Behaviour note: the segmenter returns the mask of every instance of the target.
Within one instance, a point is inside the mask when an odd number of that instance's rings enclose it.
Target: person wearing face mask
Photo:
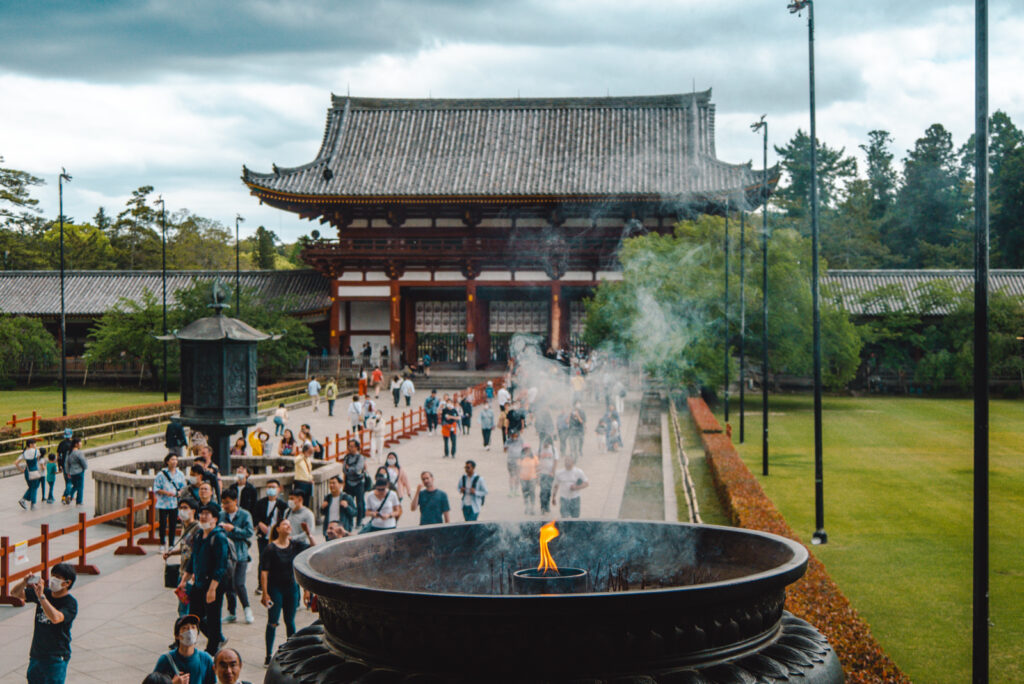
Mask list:
[[[450,456],[453,460],[456,456],[457,438],[459,428],[459,411],[452,400],[446,397],[440,412],[441,433],[444,445],[444,457],[446,458]]]
[[[304,497],[301,492],[293,490],[288,496],[288,510],[285,517],[291,522],[294,538],[312,546],[312,535],[311,531],[315,525],[315,518],[313,512],[304,505]]]
[[[40,576],[30,576],[16,583],[11,589],[11,595],[26,602],[36,604],[33,634],[30,648],[29,663],[26,675],[29,683],[54,683],[59,684],[64,682],[71,653],[71,628],[78,611],[77,600],[68,593],[76,580],[76,572],[69,563],[60,563],[51,570],[49,581],[45,583]]]
[[[258,551],[261,559],[269,539],[270,531],[277,522],[285,518],[288,508],[285,500],[281,493],[281,487],[278,480],[274,479],[267,482],[266,496],[256,502],[253,520],[256,531]],[[257,589],[257,594],[261,590]]]
[[[397,453],[393,451],[388,453],[384,468],[391,487],[398,495],[400,500],[403,500],[410,495],[410,488],[407,476],[404,470],[399,464]]]
[[[216,684],[214,668],[214,658],[209,654],[196,648],[198,642],[200,618],[192,613],[179,617],[175,622],[174,627],[175,649],[163,654],[158,658],[154,671],[170,675],[173,684]]]
[[[181,590],[189,580],[194,581],[190,597],[190,611],[200,617],[200,628],[207,638],[206,652],[212,655],[216,653],[224,640],[221,630],[221,609],[226,586],[229,582],[228,569],[230,557],[229,542],[224,529],[218,526],[219,507],[210,504],[200,507],[198,514],[201,533],[195,539],[189,566],[182,568],[182,579],[178,586]]]
[[[251,517],[255,520],[255,513],[258,496],[255,487],[247,481],[250,474],[248,470],[245,466],[239,465],[235,470],[235,482],[231,484],[227,491],[233,492],[235,498],[241,508],[249,513]]]
[[[179,583],[182,577],[181,570],[189,566],[195,537],[201,531],[195,515],[195,503],[188,499],[182,499],[178,507],[178,519],[182,525],[182,535],[176,544],[161,555],[165,561],[172,555],[180,555],[181,559],[179,567]],[[179,601],[178,608],[179,617],[188,614],[189,603]],[[184,588],[186,595],[190,594],[192,587],[191,581],[185,583]]]
[[[368,417],[365,423],[365,427],[369,432],[369,438],[371,449],[370,458],[375,461],[381,457],[383,453],[384,433],[384,421],[382,411],[378,409],[372,415]]]

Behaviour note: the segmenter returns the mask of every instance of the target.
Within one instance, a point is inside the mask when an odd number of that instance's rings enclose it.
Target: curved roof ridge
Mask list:
[[[592,109],[685,107],[695,101],[699,104],[710,104],[712,88],[700,92],[652,95],[575,97],[481,98],[384,98],[331,95],[332,109],[379,110],[471,110],[522,109]]]

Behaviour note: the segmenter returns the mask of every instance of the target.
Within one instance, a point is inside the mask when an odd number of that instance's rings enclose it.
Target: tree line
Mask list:
[[[871,130],[865,143],[859,146],[867,160],[862,174],[855,158],[842,149],[818,142],[821,253],[831,268],[973,268],[974,176],[974,135],[957,148],[950,133],[941,123],[932,124],[905,154],[899,171],[895,165],[891,134],[884,130]],[[998,111],[991,117],[990,166],[990,213],[991,265],[995,268],[1024,268],[1024,134],[1005,112]],[[810,233],[809,191],[810,187],[810,137],[800,130],[784,146],[775,146],[785,178],[774,195],[775,223],[797,229],[803,236]]]
[[[671,235],[649,234],[626,239],[620,252],[623,279],[602,283],[588,301],[584,343],[639,361],[650,374],[672,386],[713,389],[738,380],[741,329],[745,329],[745,352],[751,376],[762,377],[762,273],[760,219],[749,221],[741,244],[738,216],[731,216],[729,231],[729,309],[725,305],[725,218],[708,215],[678,224]],[[876,313],[854,316],[845,307],[839,293],[823,286],[821,301],[823,381],[830,390],[840,390],[855,385],[864,389],[878,388],[884,377],[895,378],[895,390],[928,392],[969,391],[973,377],[973,291],[957,291],[948,280],[927,280],[910,293],[891,285],[858,294],[858,308]],[[812,370],[811,240],[786,224],[772,230],[769,241],[767,309],[768,313],[766,382],[775,386],[780,375],[810,377]],[[991,292],[989,350],[992,377],[1012,380],[1003,390],[1005,396],[1020,396],[1024,384],[1024,299],[996,290]],[[746,250],[745,317],[741,324],[740,249]]]
[[[166,231],[167,268],[171,270],[233,270],[235,266],[235,241],[233,231],[218,221],[182,209],[161,213],[153,186],[145,185],[134,190],[122,209],[113,217],[101,206],[88,221],[80,221],[64,215],[65,268],[77,270],[159,270],[162,265],[162,233]],[[60,265],[60,218],[42,216],[32,190],[44,184],[43,180],[24,171],[4,167],[0,156],[0,266],[5,270],[35,270],[58,269]],[[285,243],[272,231],[260,226],[254,235],[241,239],[239,247],[241,268],[270,270],[302,267],[299,254],[305,242]]]

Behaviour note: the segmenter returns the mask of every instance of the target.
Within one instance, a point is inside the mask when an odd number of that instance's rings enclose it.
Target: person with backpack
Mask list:
[[[193,582],[189,604],[191,612],[200,618],[200,630],[207,638],[206,652],[214,656],[224,639],[221,629],[221,610],[227,582],[234,572],[231,562],[232,551],[225,530],[217,525],[220,509],[213,503],[200,506],[199,513],[200,534],[196,535],[188,568],[182,567],[182,576],[178,587],[183,590],[189,581]]]
[[[165,446],[169,452],[173,452],[180,458],[184,457],[188,441],[183,427],[181,423],[176,421],[170,421],[165,431]],[[66,435],[70,440],[70,435]]]
[[[462,414],[461,419],[462,435],[468,435],[470,431],[473,406],[468,395],[464,395],[459,404]]]
[[[173,650],[163,654],[158,659],[153,671],[172,676],[172,681],[182,681],[181,675],[187,676],[189,684],[215,684],[214,659],[208,652],[199,651],[196,647],[199,636],[200,619],[196,615],[188,614],[177,618],[174,624],[174,636],[175,642]]]
[[[428,434],[432,435],[437,427],[439,402],[436,389],[433,389],[425,401],[423,406],[427,424]]]
[[[27,485],[26,492],[18,502],[23,509],[30,508],[35,509],[37,492],[42,482],[44,471],[40,461],[44,452],[36,447],[36,439],[29,438],[26,443],[26,447],[16,460],[15,465],[22,473]]]
[[[465,473],[459,478],[458,489],[461,495],[463,516],[466,521],[473,521],[477,520],[482,506],[484,505],[486,496],[488,492],[483,478],[475,473],[476,463],[472,460],[467,460],[464,467]]]
[[[73,448],[72,442],[73,432],[71,428],[64,428],[63,437],[64,437],[57,447],[57,469],[62,475],[64,483],[64,489],[61,499],[63,503],[67,504],[67,496],[71,488],[71,481],[65,470],[66,460]]]
[[[335,380],[332,378],[328,380],[324,390],[325,397],[328,405],[328,413],[329,417],[333,417],[333,412],[338,393],[338,388]]]
[[[174,545],[176,531],[178,520],[179,493],[186,488],[187,483],[185,475],[178,468],[178,457],[174,452],[170,452],[163,458],[164,466],[156,476],[153,486],[153,490],[156,496],[156,509],[158,514],[160,547],[162,553],[167,551],[168,547]]]

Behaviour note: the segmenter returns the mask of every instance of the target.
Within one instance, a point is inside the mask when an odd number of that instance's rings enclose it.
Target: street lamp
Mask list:
[[[59,212],[60,234],[60,304],[61,308],[60,321],[61,356],[62,416],[67,416],[66,347],[65,270],[64,225],[63,202],[63,183],[73,180],[63,167],[59,176]]]
[[[740,334],[739,345],[740,367],[739,373],[740,393],[739,440],[741,444],[745,442],[745,210],[741,208],[740,215],[740,243],[739,247],[740,259]]]
[[[989,216],[988,193],[989,186],[988,51],[988,0],[975,0],[975,191],[974,202],[975,208],[974,361],[974,449],[973,486],[973,540],[972,681],[978,683],[988,682],[989,676],[989,364],[988,341]]]
[[[236,317],[240,317],[240,253],[239,230],[239,224],[246,220],[237,213],[235,218],[236,238]]]
[[[725,205],[724,244],[724,329],[723,340],[724,350],[723,354],[724,364],[724,419],[727,425],[729,420],[729,314],[729,199],[726,196]]]
[[[812,248],[813,351],[814,413],[815,506],[815,530],[812,536],[812,544],[827,544],[827,535],[824,524],[822,430],[822,380],[820,304],[819,297],[819,235],[817,185],[815,100],[813,0],[793,0],[788,6],[790,13],[796,13],[806,8],[808,12],[809,96],[810,130],[810,168],[811,176],[810,189]]]
[[[161,231],[162,253],[162,337],[167,337],[167,281],[166,258],[166,238],[165,205],[164,201],[161,196],[155,200],[154,204],[159,204],[161,208]],[[163,398],[164,402],[168,402],[168,351],[167,340],[163,340]]]
[[[762,475],[766,477],[769,473],[769,463],[768,459],[769,447],[768,386],[767,382],[768,374],[768,320],[767,311],[768,275],[768,216],[767,212],[768,200],[767,164],[768,134],[768,122],[764,119],[766,115],[762,115],[759,121],[750,126],[755,133],[763,129],[763,163],[762,186],[763,196],[762,215],[763,221],[762,236]]]

